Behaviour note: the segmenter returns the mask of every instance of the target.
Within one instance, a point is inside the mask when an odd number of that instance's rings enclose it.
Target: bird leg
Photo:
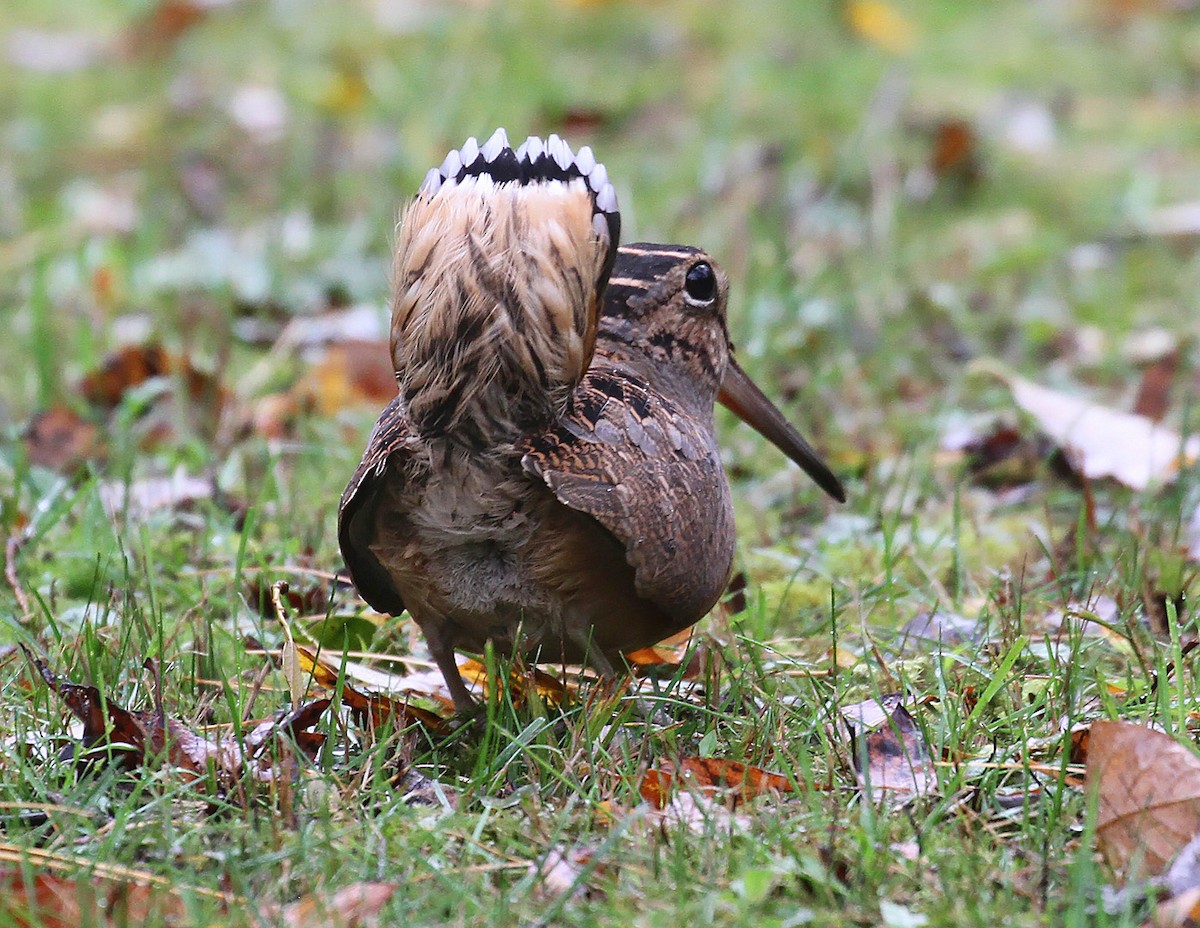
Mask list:
[[[476,708],[476,702],[469,690],[459,670],[451,637],[448,633],[453,626],[442,618],[434,622],[418,622],[427,642],[430,652],[442,674],[454,703],[456,714],[468,714]]]

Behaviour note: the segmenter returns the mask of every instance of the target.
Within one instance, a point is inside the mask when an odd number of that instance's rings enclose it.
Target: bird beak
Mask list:
[[[790,424],[778,409],[731,357],[720,387],[719,401],[745,422],[774,444],[805,471],[827,493],[841,503],[846,499],[844,486],[811,446]]]

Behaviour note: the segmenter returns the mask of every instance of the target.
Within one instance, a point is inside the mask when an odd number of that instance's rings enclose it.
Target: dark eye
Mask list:
[[[711,265],[701,261],[689,269],[686,276],[685,285],[686,294],[692,301],[703,304],[711,303],[715,298],[717,290],[716,275]]]

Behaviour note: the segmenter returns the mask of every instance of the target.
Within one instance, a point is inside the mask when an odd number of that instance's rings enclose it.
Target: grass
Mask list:
[[[15,0],[0,15],[11,43],[30,41],[23,29],[72,30],[127,49],[83,70],[43,74],[0,61],[0,298],[8,336],[0,342],[0,520],[24,541],[15,568],[32,614],[0,587],[0,642],[45,652],[54,668],[127,707],[149,708],[155,688],[142,660],[161,661],[167,711],[198,726],[242,719],[262,659],[245,653],[245,633],[277,647],[280,631],[247,602],[244,579],[257,571],[304,586],[288,565],[336,571],[335,507],[377,410],[360,406],[302,415],[285,442],[238,430],[214,437],[180,417],[172,437],[146,447],[148,395],[128,397],[104,430],[109,459],[78,481],[29,465],[17,437],[30,415],[56,401],[80,405],[74,384],[135,328],[215,374],[246,404],[305,375],[303,363],[237,337],[243,320],[313,313],[330,294],[383,307],[396,209],[429,167],[470,134],[562,131],[595,147],[618,185],[628,240],[687,241],[708,248],[734,280],[730,326],[745,366],[849,479],[850,503],[832,507],[756,436],[719,414],[737,510],[748,610],[703,625],[716,663],[701,697],[665,681],[660,703],[676,725],[645,724],[627,704],[491,705],[487,727],[405,744],[414,768],[451,786],[457,806],[406,803],[391,786],[388,741],[356,743],[328,719],[329,747],[289,795],[220,796],[159,769],[131,778],[58,760],[65,713],[11,649],[0,663],[0,792],[5,848],[60,854],[72,872],[119,864],[182,886],[192,924],[222,921],[218,890],[268,904],[362,880],[395,881],[387,924],[1140,925],[1144,911],[1103,912],[1099,890],[1114,878],[1098,858],[1085,794],[1065,782],[1070,726],[1104,716],[1151,722],[1190,739],[1198,689],[1180,641],[1193,633],[1194,565],[1180,552],[1199,493],[1192,473],[1157,494],[1093,485],[1094,531],[1083,489],[1039,462],[1023,495],[981,485],[941,443],[952,429],[996,417],[1016,422],[1004,390],[967,375],[969,357],[992,356],[1035,379],[1127,408],[1140,374],[1126,347],[1133,335],[1161,326],[1183,347],[1171,413],[1189,429],[1197,265],[1191,241],[1126,235],[1157,208],[1193,198],[1200,126],[1195,100],[1200,21],[1193,12],[1125,11],[1119,3],[895,3],[917,34],[910,52],[892,53],[850,30],[838,3],[743,2],[449,4],[245,2],[218,8],[174,40],[128,39],[153,8],[116,0],[54,5]],[[836,708],[900,689],[937,700],[912,710],[940,766],[937,793],[896,812],[857,795]],[[778,770],[809,789],[784,800],[761,799],[693,828],[658,825],[639,804],[638,782],[647,765],[700,752]],[[100,503],[99,483],[171,473],[209,474],[249,504],[245,521],[216,503],[112,521]],[[976,126],[978,177],[943,175],[923,200],[904,189],[930,158],[929,126],[950,117]],[[540,890],[528,864],[569,846],[590,846],[589,897]],[[286,113],[278,136],[256,136],[230,116],[233,94],[249,84],[277,89]],[[408,652],[406,623],[368,624],[345,595],[330,606],[331,624],[377,651]],[[1047,615],[1106,597],[1115,603],[1111,634],[1044,634]],[[964,643],[903,640],[899,630],[920,613],[958,614],[972,633]],[[1052,120],[1053,139],[1030,153],[1014,137],[1021,113]],[[98,191],[133,203],[137,221],[123,226],[116,208],[88,213]],[[285,704],[282,677],[270,677],[258,714]],[[1159,600],[1183,604],[1153,629],[1146,617]],[[44,825],[14,811],[33,802],[53,804]]]

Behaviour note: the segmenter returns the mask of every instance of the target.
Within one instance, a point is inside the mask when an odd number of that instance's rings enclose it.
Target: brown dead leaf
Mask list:
[[[1140,877],[1158,875],[1200,831],[1200,760],[1194,752],[1161,731],[1122,721],[1100,721],[1093,724],[1086,741],[1087,781],[1098,792],[1097,840],[1110,866],[1129,877],[1136,871]]]
[[[1151,361],[1144,367],[1133,409],[1133,413],[1159,423],[1170,409],[1170,390],[1176,379],[1180,362],[1180,351],[1175,349]]]
[[[178,399],[183,408],[159,398],[139,421],[137,431],[142,445],[151,446],[176,433],[182,416],[205,434],[214,434],[222,412],[229,402],[229,394],[212,375],[199,370],[185,358],[167,351],[158,344],[125,346],[110,354],[98,368],[82,377],[75,391],[95,413],[97,421],[93,422],[65,406],[55,406],[33,415],[22,437],[31,462],[70,474],[89,459],[103,458],[106,452],[99,430],[130,391],[157,378],[177,378],[183,388]]]
[[[266,439],[278,441],[294,437],[300,420],[312,411],[312,401],[310,396],[300,397],[289,391],[268,394],[255,401],[249,411],[243,426],[247,430]]]
[[[266,907],[263,914],[271,918],[278,917],[287,928],[368,928],[379,923],[379,913],[397,889],[397,884],[382,882],[358,882],[339,889],[331,896],[321,893],[311,893],[284,907]]]
[[[155,923],[186,917],[186,907],[182,897],[167,887],[111,880],[93,879],[83,876],[72,878],[44,872],[33,873],[31,878],[19,869],[0,868],[0,922],[20,928],[78,928],[83,925],[105,928],[109,926],[143,924],[151,920]]]
[[[644,676],[652,673],[659,676],[677,674],[682,667],[682,679],[693,680],[700,675],[702,668],[702,654],[699,648],[692,653],[685,668],[681,664],[686,656],[696,628],[692,626],[652,646],[623,655],[638,676]]]
[[[98,426],[66,406],[54,406],[33,416],[21,435],[30,463],[68,475],[78,471],[87,460],[105,457],[106,451],[100,438]]]
[[[115,409],[129,390],[157,377],[179,376],[191,401],[222,403],[225,398],[224,391],[212,376],[195,368],[188,359],[168,351],[158,344],[149,343],[142,345],[130,345],[122,347],[106,357],[100,367],[81,378],[78,391],[88,403],[104,411]]]
[[[112,752],[122,767],[132,769],[139,765],[147,748],[146,732],[140,721],[131,713],[104,699],[97,688],[71,683],[58,678],[43,661],[35,658],[23,648],[43,679],[83,725],[82,749],[87,752],[99,746],[105,746]]]
[[[677,763],[667,762],[647,772],[640,786],[641,797],[657,809],[665,808],[670,801],[672,794],[679,785],[685,785],[701,793],[712,795],[721,792],[729,792],[736,800],[745,801],[767,793],[779,794],[794,791],[794,785],[786,776],[731,760],[713,757],[688,757]]]
[[[119,44],[120,53],[129,58],[162,57],[169,53],[186,33],[205,19],[219,3],[194,0],[160,0],[129,27]]]
[[[331,415],[357,405],[381,407],[392,401],[397,393],[396,375],[387,342],[352,340],[329,345],[322,356],[304,376],[298,385],[299,401],[303,407],[307,398],[322,415]]]
[[[1176,896],[1159,903],[1148,921],[1144,923],[1144,928],[1196,928],[1200,923],[1200,887],[1193,887]]]
[[[982,173],[977,132],[972,124],[965,120],[957,118],[946,118],[938,121],[933,128],[929,161],[929,170],[935,178],[942,182],[957,184],[960,188],[972,186],[977,183]]]
[[[387,695],[365,693],[358,690],[347,680],[343,680],[342,699],[351,710],[359,724],[379,728],[391,720],[397,728],[405,728],[415,723],[420,724],[432,731],[444,731],[447,725],[447,720],[434,712],[393,699]],[[337,670],[324,662],[305,647],[297,646],[296,651],[301,669],[312,677],[314,683],[325,688],[336,690],[339,678]]]
[[[975,365],[978,370],[1000,379],[1011,391],[1015,401],[1064,452],[1075,468],[1087,479],[1111,478],[1137,491],[1172,482],[1178,475],[1182,466],[1194,463],[1200,455],[1200,436],[1191,436],[1185,441],[1179,433],[1158,424],[1146,417],[1114,410],[1040,385],[1014,374],[995,362],[985,361]]]
[[[534,667],[532,670],[524,674],[515,669],[510,673],[510,691],[515,701],[523,700],[527,692],[527,684],[531,679],[535,691],[542,700],[550,705],[560,705],[566,701],[571,691],[564,682]],[[485,694],[490,683],[490,679],[485,665],[475,659],[470,659],[459,665],[460,674],[468,684],[476,684],[483,687]]]
[[[928,794],[937,784],[935,768],[924,739],[912,716],[904,706],[898,703],[888,708],[882,719],[872,714],[870,721],[878,721],[878,728],[855,735],[855,765],[860,787],[869,790],[874,801],[889,806],[901,805],[918,796]],[[868,716],[865,710],[862,716],[864,727],[869,729]]]
[[[26,655],[42,678],[84,725],[80,747],[94,757],[102,748],[126,770],[132,771],[157,758],[191,778],[200,778],[212,771],[225,786],[244,777],[264,783],[291,777],[297,767],[295,755],[281,735],[289,738],[311,759],[324,743],[324,735],[311,731],[330,704],[330,699],[317,700],[259,723],[239,740],[232,732],[215,740],[192,731],[179,721],[166,717],[160,708],[150,711],[130,711],[105,698],[96,687],[71,683],[57,676],[45,663],[26,651]]]
[[[1036,478],[1051,449],[1043,440],[1035,441],[1010,426],[999,424],[992,431],[973,440],[963,447],[967,455],[967,467],[974,480],[987,487],[995,489],[1006,488],[1028,483]]]

